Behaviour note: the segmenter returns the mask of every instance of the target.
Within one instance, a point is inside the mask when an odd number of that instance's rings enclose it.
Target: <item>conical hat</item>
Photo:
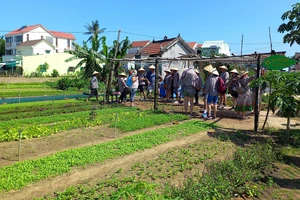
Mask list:
[[[234,73],[239,74],[239,72],[235,69],[234,69],[230,71],[230,73]]]
[[[120,76],[126,76],[124,77],[128,76],[123,72],[118,75]]]
[[[146,70],[142,67],[137,71],[144,71]]]
[[[204,69],[205,71],[210,72],[214,69],[211,64],[204,67]]]
[[[225,66],[223,65],[218,68],[227,70],[229,69]]]
[[[148,68],[151,69],[155,69],[155,67],[156,66],[152,65]]]
[[[248,74],[248,71],[240,71],[239,76],[240,74],[240,78],[241,77],[245,75]]]
[[[99,72],[98,71],[94,71],[92,75],[99,74]]]
[[[198,69],[193,70],[195,71],[195,73],[199,74],[199,73]]]
[[[213,74],[219,76],[219,74],[216,68],[213,68],[211,72]]]

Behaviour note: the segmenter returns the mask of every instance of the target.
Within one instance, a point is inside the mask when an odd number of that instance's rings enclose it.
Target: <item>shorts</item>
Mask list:
[[[209,95],[207,99],[207,103],[209,104],[213,104],[216,105],[218,101],[218,95],[214,96]]]
[[[186,97],[194,97],[196,93],[196,89],[192,86],[187,86],[183,88],[183,96]]]
[[[237,92],[233,92],[232,94],[231,92],[231,96],[235,98],[238,98],[238,93]]]
[[[98,93],[97,88],[93,88],[92,87],[91,92],[90,96],[92,97],[93,96],[98,96]]]
[[[138,88],[140,91],[140,92],[144,92],[145,91],[145,87],[147,86],[144,85],[139,85]]]

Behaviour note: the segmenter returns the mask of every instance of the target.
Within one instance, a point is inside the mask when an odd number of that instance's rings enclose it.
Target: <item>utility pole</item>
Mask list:
[[[154,109],[157,110],[158,110],[158,88],[159,90],[158,86],[158,81],[159,83],[158,79],[159,79],[158,73],[159,75],[158,64],[158,59],[156,59],[155,62],[155,81],[154,96]]]
[[[112,83],[115,69],[114,60],[112,60],[110,69],[109,73],[108,82],[106,90],[106,100],[108,103],[109,99],[110,93],[112,89]],[[119,29],[118,34],[117,41],[114,54],[114,58],[112,59],[116,59],[117,54],[119,46],[118,47],[119,43],[121,29],[120,31]]]
[[[243,54],[243,34],[242,34],[241,47],[241,57]]]
[[[273,49],[272,48],[272,41],[270,28],[269,26],[269,33],[270,45],[271,51],[270,51],[271,53]]]
[[[258,103],[259,91],[260,87],[255,87],[255,108],[254,106],[255,117],[254,122],[255,120],[254,127],[255,133],[259,132],[258,131],[259,125],[259,101]],[[257,78],[259,78],[261,73],[260,74],[261,69],[260,71],[261,54],[259,54],[257,58],[257,69],[256,73]]]

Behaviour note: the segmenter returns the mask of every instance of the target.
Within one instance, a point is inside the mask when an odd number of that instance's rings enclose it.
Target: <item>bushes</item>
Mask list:
[[[51,77],[59,77],[59,72],[55,69],[54,68],[51,74]]]

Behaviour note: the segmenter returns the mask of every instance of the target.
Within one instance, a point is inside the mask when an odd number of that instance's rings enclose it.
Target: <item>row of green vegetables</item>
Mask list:
[[[175,177],[183,173],[195,173],[203,167],[205,162],[212,159],[216,156],[225,153],[233,148],[233,144],[228,142],[203,141],[203,142],[194,143],[186,147],[174,148],[160,155],[155,159],[144,162],[137,162],[132,164],[130,170],[126,171],[121,168],[117,169],[114,173],[109,175],[107,179],[103,180],[91,185],[84,184],[77,186],[72,186],[61,192],[57,192],[53,195],[47,195],[39,199],[97,199],[107,199],[112,198],[119,199],[126,198],[116,191],[119,190],[126,190],[127,185],[134,183],[141,183],[145,181],[169,182]]]
[[[69,99],[67,100],[58,100],[52,101],[54,100],[48,101],[29,102],[25,102],[14,104],[4,104],[0,105],[0,114],[5,114],[13,112],[17,114],[17,113],[24,112],[33,112],[38,111],[42,108],[49,110],[49,109],[53,109],[53,105],[56,108],[61,108],[75,106],[85,105],[90,104],[86,102],[80,101],[73,99]]]
[[[87,147],[69,150],[46,157],[35,160],[26,161],[7,166],[0,169],[0,191],[8,191],[21,188],[31,183],[44,179],[61,175],[70,171],[72,167],[84,166],[95,163],[100,163],[107,160],[130,154],[137,151],[148,149],[160,144],[193,134],[195,134],[202,130],[205,130],[213,126],[201,121],[192,120],[178,125],[166,128],[163,128],[156,130],[144,132],[140,134],[129,136],[109,142]]]
[[[96,116],[92,118],[89,112],[81,112],[65,114],[60,115],[54,118],[51,116],[36,118],[16,120],[15,126],[13,122],[14,121],[2,122],[0,124],[6,127],[6,129],[0,130],[0,141],[9,141],[18,140],[20,132],[22,133],[21,138],[24,139],[40,137],[54,134],[60,132],[83,127],[89,127],[106,124],[110,124],[111,127],[116,126],[120,130],[124,132],[131,131],[154,126],[167,123],[171,120],[181,121],[187,119],[188,117],[184,115],[180,114],[167,114],[159,112],[149,111],[138,111],[134,108],[116,108],[112,109],[105,109],[97,111]],[[22,125],[17,126],[18,121],[22,121]],[[27,123],[31,125],[25,126],[24,127],[24,123]]]
[[[78,93],[78,91],[66,90],[61,90],[42,88],[38,89],[40,88],[34,89],[31,88],[27,89],[0,89],[0,98],[19,97],[19,96],[22,97],[39,96],[50,95],[62,95]]]
[[[19,119],[25,119],[37,117],[48,116],[58,115],[63,114],[70,113],[81,112],[91,110],[93,109],[92,105],[88,104],[84,104],[74,105],[69,104],[64,107],[57,107],[49,108],[41,107],[37,110],[33,110],[25,112],[16,112],[18,111],[3,114],[1,115],[0,113],[0,121],[7,121]]]

